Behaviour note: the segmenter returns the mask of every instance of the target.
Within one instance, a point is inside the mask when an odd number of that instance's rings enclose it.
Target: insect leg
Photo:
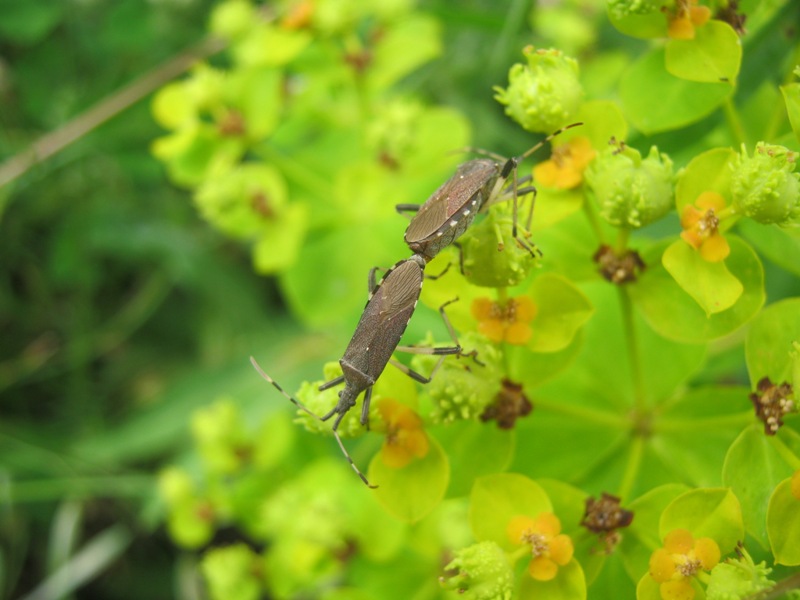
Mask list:
[[[396,205],[395,209],[398,213],[402,215],[406,213],[414,212],[415,213],[419,211],[421,205],[417,204],[412,204],[402,203]]]
[[[436,280],[442,277],[449,271],[451,264],[452,263],[448,263],[448,264],[444,269],[443,271],[436,275],[432,275],[424,274],[424,278],[427,279],[432,280]]]
[[[443,354],[437,362],[430,375],[426,377],[418,373],[402,363],[394,359],[388,361],[401,371],[419,383],[426,384],[431,381],[441,365],[445,357]],[[411,347],[411,350],[405,350],[410,352],[416,348]]]
[[[327,382],[325,382],[318,387],[318,391],[323,391],[335,386],[339,385],[344,382],[344,375],[341,375]]]
[[[372,394],[372,385],[366,389],[362,405],[362,412],[360,420],[360,423],[365,426],[368,431],[370,430],[369,423],[369,411]]]
[[[446,326],[449,334],[455,345],[451,347],[442,347],[434,348],[430,347],[408,346],[397,346],[397,350],[404,352],[418,354],[441,355],[457,355],[460,357],[472,357],[476,363],[483,365],[483,363],[477,359],[477,351],[474,350],[466,354],[462,352],[462,348],[457,337],[455,330],[446,314],[445,308],[449,305],[459,300],[457,297],[452,299],[440,306],[439,311]],[[416,379],[416,377],[407,372],[411,377]]]

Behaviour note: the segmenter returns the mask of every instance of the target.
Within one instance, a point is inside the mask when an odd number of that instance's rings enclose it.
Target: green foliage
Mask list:
[[[180,558],[176,581],[200,580],[209,598],[387,598],[562,599],[609,598],[733,600],[800,588],[800,426],[796,413],[800,380],[800,201],[797,50],[786,47],[783,29],[800,18],[798,3],[712,0],[570,0],[554,5],[463,7],[432,1],[286,0],[263,5],[245,0],[223,0],[210,11],[209,29],[226,47],[160,87],[131,129],[144,122],[152,156],[96,163],[85,182],[76,168],[46,172],[46,194],[33,179],[7,197],[0,247],[9,275],[0,293],[8,361],[0,363],[0,387],[12,391],[0,450],[9,503],[0,516],[0,569],[18,597],[34,579],[11,556],[31,539],[30,556],[48,556],[37,575],[53,586],[60,565],[79,564],[78,532],[64,540],[71,505],[123,495],[148,531],[162,526]],[[318,388],[342,375],[340,357],[367,296],[367,273],[408,256],[396,203],[422,203],[466,159],[452,153],[470,143],[506,156],[522,156],[538,136],[577,121],[545,149],[510,172],[508,184],[459,239],[430,262],[418,305],[402,344],[428,348],[454,345],[436,310],[444,305],[463,355],[414,354],[407,367],[432,380],[424,386],[390,365],[374,385],[368,410],[359,403],[337,426],[352,464],[379,487],[367,489],[339,453],[327,416],[341,387]],[[0,36],[20,56],[15,68],[36,118],[26,123],[18,106],[4,120],[35,130],[61,121],[40,109],[50,102],[49,86],[25,77],[60,54],[44,45],[38,60],[26,47],[57,34],[68,15],[59,4],[9,9]],[[142,30],[140,8],[125,2],[114,13],[121,48]],[[250,353],[308,410],[297,410],[245,362]],[[148,183],[140,188],[113,174],[127,168]],[[25,510],[35,515],[29,536],[19,534]],[[31,406],[44,407],[50,420],[40,424]],[[52,191],[61,186],[71,193],[68,203]],[[155,158],[176,190],[159,178]],[[159,559],[147,555],[141,573]]]

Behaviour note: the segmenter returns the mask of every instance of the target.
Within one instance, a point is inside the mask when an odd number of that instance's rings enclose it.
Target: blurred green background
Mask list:
[[[255,417],[273,409],[288,410],[288,403],[254,373],[246,358],[253,353],[287,389],[319,374],[322,363],[339,357],[353,326],[313,331],[303,328],[288,315],[274,279],[254,274],[248,249],[210,228],[197,214],[188,192],[173,186],[150,151],[152,140],[164,133],[151,116],[152,93],[175,76],[206,37],[208,16],[214,3],[207,0],[0,0],[0,375],[0,597],[21,597],[35,589],[51,598],[70,594],[70,587],[36,588],[78,549],[83,563],[69,562],[74,573],[84,574],[79,598],[172,598],[178,553],[161,528],[154,488],[155,471],[190,450],[189,421],[192,411],[227,393],[239,399],[245,413]],[[503,115],[502,107],[492,100],[491,86],[501,84],[524,44],[550,42],[531,34],[528,2],[487,2],[421,2],[420,9],[437,17],[443,26],[443,55],[403,80],[400,86],[432,103],[455,107],[469,118],[477,145],[509,154],[532,142]],[[410,332],[420,336],[437,318],[422,310]],[[105,122],[93,122],[100,103],[112,116]],[[29,161],[32,145],[52,157]],[[399,241],[407,221],[398,216],[396,228]],[[395,198],[387,203],[422,201],[418,198]],[[332,275],[319,265],[320,280]],[[324,451],[339,452],[322,440]],[[356,315],[364,299],[350,308]]]
[[[364,283],[338,311],[351,316],[317,328],[293,316],[281,282],[255,273],[249,247],[208,226],[193,205],[191,193],[174,185],[150,150],[153,140],[165,134],[152,117],[151,101],[156,90],[182,75],[196,56],[219,60],[207,36],[211,0],[0,0],[0,598],[160,598],[201,596],[189,553],[178,551],[163,529],[163,508],[156,496],[156,475],[163,465],[190,462],[192,412],[226,395],[234,398],[249,422],[276,410],[289,414],[293,407],[253,371],[247,357],[253,355],[287,390],[294,390],[302,380],[319,378],[322,365],[341,356],[366,297],[366,272],[359,266],[315,264],[311,289],[335,286],[340,278]],[[602,0],[570,0],[560,3],[422,0],[416,10],[436,18],[441,28],[441,54],[396,83],[394,90],[462,113],[471,130],[473,144],[511,157],[537,141],[509,120],[493,97],[492,86],[506,84],[508,71],[525,45],[556,46],[593,64],[582,82],[591,98],[612,98],[623,69],[648,43],[623,36],[608,24]],[[758,65],[777,63],[786,53],[785,40],[766,27],[749,39],[736,100],[745,104],[765,77]],[[717,114],[679,131],[627,140],[643,150],[656,143],[681,166],[708,144],[705,138],[724,118]],[[372,251],[393,261],[408,256],[401,242],[407,220],[397,215],[394,238],[380,248],[363,247],[356,238],[344,251],[369,264]],[[421,338],[430,328],[442,332],[436,312],[421,307],[409,328],[409,338]],[[797,281],[767,263],[771,298],[787,296]],[[310,454],[341,456],[332,440],[301,434]],[[384,212],[398,203],[424,201],[398,187],[396,197],[376,199]],[[74,578],[69,584],[58,575],[65,564]],[[459,147],[442,135],[441,152]],[[785,21],[797,16],[797,8],[784,8]],[[300,164],[314,177],[315,165]]]

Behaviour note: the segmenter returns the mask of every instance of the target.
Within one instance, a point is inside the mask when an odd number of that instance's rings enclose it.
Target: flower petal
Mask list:
[[[663,548],[659,548],[653,552],[650,558],[649,565],[649,571],[650,575],[656,582],[661,583],[670,580],[676,571],[675,561],[669,552]]]
[[[514,345],[525,345],[530,339],[532,335],[532,330],[528,323],[520,322],[515,322],[508,326],[505,332],[504,339],[507,343]]]
[[[695,556],[701,562],[703,569],[709,571],[719,563],[721,556],[720,549],[716,541],[711,538],[705,537],[707,538],[701,538],[696,541],[694,547]]]
[[[522,515],[516,515],[510,520],[506,530],[509,539],[513,544],[520,545],[526,543],[524,537],[535,528],[535,524],[534,519],[528,516]]]
[[[558,565],[551,559],[545,556],[538,556],[531,560],[528,569],[531,576],[538,581],[550,581],[556,577],[558,569]]]
[[[561,530],[561,524],[559,519],[551,512],[545,512],[538,515],[535,520],[535,524],[534,528],[536,532],[551,538],[559,534]]]
[[[730,247],[727,240],[720,233],[715,233],[703,242],[699,249],[703,259],[708,262],[722,262],[730,253]]]
[[[679,528],[671,531],[664,537],[664,548],[669,552],[673,554],[688,554],[692,548],[693,544],[693,539],[692,534],[688,530]]]
[[[680,579],[665,582],[660,584],[660,593],[663,600],[692,600],[695,595],[695,591],[691,584],[690,579]]]
[[[568,535],[560,534],[553,538],[550,542],[550,556],[558,565],[563,566],[570,562],[574,553],[574,547],[571,539]]]

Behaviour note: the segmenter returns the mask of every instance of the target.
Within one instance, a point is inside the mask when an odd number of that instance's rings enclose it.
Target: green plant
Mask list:
[[[800,50],[782,47],[771,65],[783,84],[762,77],[760,64],[782,25],[799,14],[792,2],[608,1],[608,17],[618,32],[648,40],[635,60],[619,52],[590,53],[588,40],[566,39],[578,61],[560,50],[528,48],[495,97],[524,130],[542,134],[576,120],[585,123],[555,139],[551,156],[531,171],[539,190],[530,237],[543,252],[536,262],[513,242],[510,203],[496,205],[461,238],[465,265],[425,284],[421,298],[431,309],[458,295],[449,314],[467,349],[476,349],[483,366],[449,359],[430,385],[422,388],[389,368],[374,388],[371,433],[347,415],[341,434],[360,438],[352,454],[369,462],[369,479],[381,487],[373,492],[362,487],[343,462],[319,457],[295,438],[283,414],[264,422],[268,432],[246,430],[229,400],[196,415],[194,431],[202,461],[195,478],[171,469],[162,476],[172,535],[182,546],[203,548],[218,527],[233,525],[242,534],[240,545],[206,551],[202,568],[214,596],[356,598],[436,596],[456,590],[468,598],[756,598],[800,588],[800,499],[797,492],[800,452],[795,390],[800,380],[800,236],[800,176],[796,170],[800,84],[790,81]],[[190,78],[163,88],[154,101],[155,115],[172,132],[153,147],[177,183],[190,187],[202,216],[230,236],[250,241],[256,270],[276,274],[294,315],[312,327],[355,321],[368,269],[406,256],[393,203],[426,198],[455,163],[446,151],[465,144],[470,131],[462,115],[405,92],[397,82],[440,52],[439,20],[407,4],[281,2],[264,22],[245,1],[227,1],[216,10],[211,29],[230,38],[230,65],[197,67]],[[297,394],[319,414],[333,406],[335,393],[318,393],[313,381]],[[431,261],[430,273],[460,261],[453,247]],[[412,367],[429,373],[432,357],[414,357]],[[326,430],[303,413],[298,420],[316,434]]]

